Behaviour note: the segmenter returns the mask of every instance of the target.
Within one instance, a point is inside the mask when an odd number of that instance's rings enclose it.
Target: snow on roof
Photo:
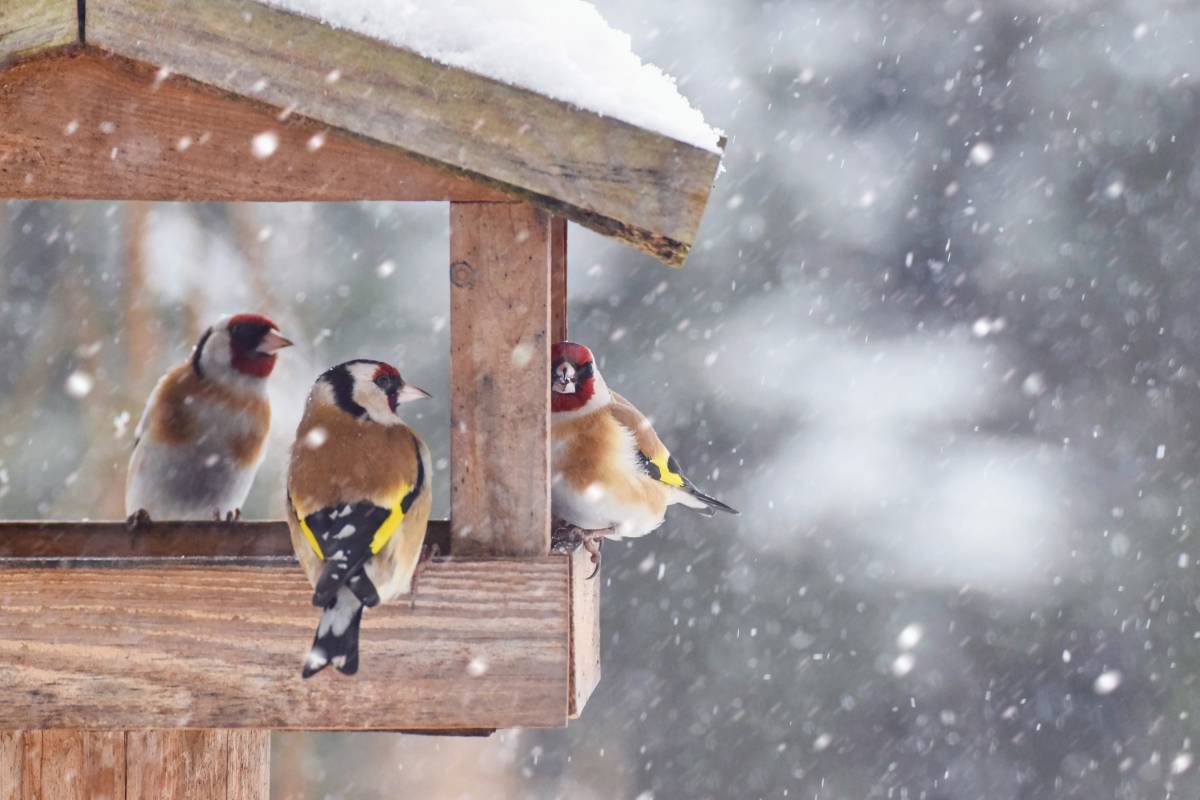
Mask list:
[[[591,110],[716,153],[720,132],[706,124],[702,115],[679,92],[674,79],[652,64],[643,63],[632,51],[630,36],[611,27],[588,0],[264,0],[266,4],[415,51],[437,62],[455,66]]]

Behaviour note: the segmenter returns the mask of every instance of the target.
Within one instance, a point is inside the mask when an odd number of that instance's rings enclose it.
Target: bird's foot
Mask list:
[[[588,576],[587,580],[591,580],[598,574],[601,564],[601,550],[605,534],[611,533],[612,529],[583,531],[582,547],[590,554],[591,560],[595,567],[592,573]]]
[[[418,582],[420,576],[431,561],[441,555],[441,548],[437,543],[422,545],[421,552],[414,570],[410,585],[410,610],[415,610]]]
[[[240,521],[242,511],[238,508],[223,513],[218,509],[214,509],[213,514],[213,521],[218,523],[233,524]]]
[[[572,552],[582,544],[584,530],[576,526],[561,520],[555,520],[551,533],[551,552],[568,553]]]
[[[592,563],[597,566],[587,580],[594,578],[600,567],[602,543],[605,537],[614,533],[616,528],[612,527],[597,529],[585,529],[561,520],[556,520],[552,529],[551,546],[552,552],[570,553],[581,546],[590,554]]]
[[[147,510],[143,508],[128,516],[126,522],[126,528],[131,532],[148,528],[152,525],[152,520]]]

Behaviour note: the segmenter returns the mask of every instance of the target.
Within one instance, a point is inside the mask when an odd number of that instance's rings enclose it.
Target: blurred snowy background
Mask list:
[[[598,0],[600,11],[730,136],[728,155],[695,252],[682,272],[572,227],[571,336],[596,348],[609,381],[645,409],[696,481],[745,512],[735,520],[674,513],[656,537],[605,549],[604,677],[583,718],[565,731],[513,732],[478,740],[392,736],[276,736],[273,794],[279,798],[901,798],[934,800],[1200,797],[1200,767],[1192,763],[1200,709],[1196,519],[1200,513],[1200,341],[1198,259],[1200,171],[1200,6],[1184,0],[891,0],[665,3]],[[0,516],[117,517],[131,430],[152,382],[220,311],[265,310],[301,345],[280,360],[273,446],[247,512],[279,517],[281,460],[309,383],[324,365],[355,355],[388,359],[436,396],[413,421],[431,443],[443,482],[447,475],[447,209],[379,204],[260,206],[0,203]]]

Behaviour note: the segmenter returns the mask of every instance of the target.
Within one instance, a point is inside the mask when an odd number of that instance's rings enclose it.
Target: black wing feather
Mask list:
[[[324,508],[305,516],[305,522],[319,543],[325,564],[314,591],[313,604],[323,608],[335,599],[338,588],[346,584],[366,606],[378,605],[378,594],[362,568],[371,555],[370,545],[375,532],[388,517],[391,511],[367,501]]]

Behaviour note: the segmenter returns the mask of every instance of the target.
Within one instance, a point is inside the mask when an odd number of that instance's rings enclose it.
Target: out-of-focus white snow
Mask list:
[[[616,118],[714,152],[720,135],[678,90],[675,79],[633,54],[630,35],[612,28],[587,0],[338,0],[262,0],[267,4],[415,51],[438,62],[455,66]]]

